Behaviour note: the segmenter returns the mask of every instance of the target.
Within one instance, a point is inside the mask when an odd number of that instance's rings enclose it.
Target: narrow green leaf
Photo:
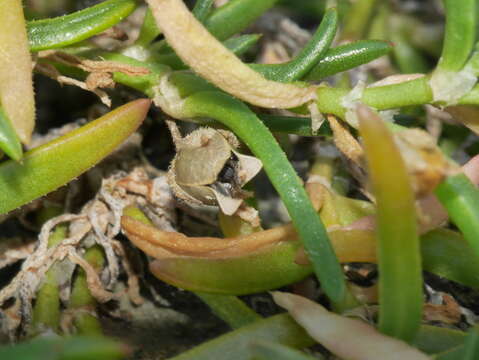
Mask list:
[[[380,117],[367,107],[363,105],[358,108],[358,113],[360,133],[363,139],[368,168],[373,191],[376,198],[377,212],[377,227],[379,276],[379,294],[380,298],[379,327],[383,333],[408,341],[413,340],[421,322],[423,300],[421,262],[414,194],[404,161],[391,134]]]
[[[286,133],[291,134],[295,134],[303,136],[321,136],[332,137],[332,132],[329,123],[325,122],[321,127],[317,133],[313,133],[311,126],[311,118],[305,117],[282,116],[278,115],[264,114],[258,114],[258,116],[265,125],[273,132]]]
[[[450,350],[463,344],[466,337],[467,333],[459,330],[436,326],[428,325],[422,325],[419,330],[413,344],[416,347],[420,350],[429,354],[434,354]]]
[[[97,302],[89,290],[87,276],[83,269],[79,269],[73,282],[71,294],[68,306],[68,310],[72,312],[73,320],[77,334],[89,336],[97,336],[103,333],[99,319],[93,313],[80,311],[86,308],[91,309],[94,313]],[[99,245],[95,245],[87,249],[83,257],[92,267],[98,273],[100,273],[103,267],[105,260],[103,249]]]
[[[110,360],[123,359],[125,355],[125,347],[121,344],[115,341],[102,337],[68,337],[64,338],[50,336],[52,337],[42,337],[26,342],[11,346],[4,346],[0,347],[0,358],[12,360],[37,360],[41,359],[56,360],[95,360],[99,359],[106,360]]]
[[[479,330],[477,324],[469,330],[467,335],[464,340],[464,343],[449,350],[444,352],[440,353],[433,357],[434,360],[475,360],[479,358]]]
[[[214,36],[220,40],[224,40],[243,30],[259,17],[266,11],[275,5],[278,0],[230,0],[224,5],[214,10],[205,23],[206,27]]]
[[[314,67],[327,51],[335,36],[338,24],[338,15],[335,8],[331,8],[325,14],[318,28],[313,36],[306,45],[294,59],[288,62],[281,64],[266,65],[262,64],[251,64],[250,66],[257,71],[261,72],[265,77],[271,80],[283,82],[289,82],[300,79]]]
[[[435,192],[438,198],[447,211],[449,216],[462,232],[465,238],[469,243],[475,254],[479,258],[479,191],[463,173],[455,175],[449,176],[436,188]]]
[[[36,51],[64,47],[79,42],[95,35],[117,24],[127,16],[133,12],[137,5],[136,0],[107,0],[97,5],[63,16],[49,19],[45,19],[28,22],[27,29],[30,46],[31,51]]]
[[[447,229],[436,229],[426,234],[421,237],[421,250],[424,270],[431,272],[448,279],[479,290],[479,273],[477,270],[479,267],[479,258],[468,243],[461,234]]]
[[[214,1],[215,0],[197,0],[194,7],[192,11],[195,16],[200,22],[204,23],[209,14]]]
[[[427,60],[421,52],[410,44],[410,43],[405,37],[401,29],[396,29],[390,32],[390,40],[394,43],[393,52],[396,65],[401,73],[427,73],[430,69],[430,67]]]
[[[326,54],[306,76],[304,79],[310,81],[316,81],[343,71],[348,70],[367,63],[389,53],[393,48],[391,43],[385,41],[373,40],[362,40],[351,43],[342,45],[328,50]]]
[[[297,350],[277,343],[261,341],[257,341],[252,344],[252,354],[255,358],[267,360],[318,360],[318,358],[307,355],[304,353]]]
[[[229,127],[251,150],[262,162],[265,170],[284,203],[299,234],[323,288],[333,304],[339,307],[347,307],[351,302],[350,294],[347,290],[341,267],[335,254],[325,229],[311,203],[297,175],[273,136],[251,110],[247,106],[228,95],[215,91],[207,91],[194,94],[184,100],[185,111],[192,117],[211,117]]]
[[[23,152],[21,144],[19,139],[14,129],[10,120],[0,105],[0,149],[4,151],[8,156],[17,161],[18,161],[22,158]]]
[[[232,329],[236,329],[252,323],[263,318],[250,308],[242,301],[238,297],[229,295],[207,294],[209,293],[196,292],[195,294],[210,307],[216,316],[217,316],[227,323]]]
[[[147,8],[139,34],[137,40],[135,41],[135,45],[146,46],[150,44],[161,32],[157,25],[150,8]]]
[[[40,331],[45,331],[45,329],[50,329],[56,332],[59,330],[61,314],[60,311],[60,271],[64,271],[56,262],[48,271],[36,296],[36,300],[33,309],[33,317],[32,322],[33,332]],[[51,234],[48,242],[50,247],[59,243],[66,238],[68,229],[65,224],[59,224]]]
[[[462,359],[463,360],[475,360],[479,358],[479,327],[476,325],[470,329],[467,336],[465,340],[464,347],[465,347],[464,351],[464,355]]]
[[[72,180],[104,158],[128,137],[140,125],[148,110],[151,101],[145,99],[141,99],[129,103],[118,108],[90,123],[42,146],[25,153],[21,163],[11,160],[0,164],[0,213],[6,213],[54,190]]]
[[[461,70],[468,58],[474,46],[476,25],[476,12],[477,0],[444,0],[446,16],[446,24],[445,35],[441,57],[438,64],[438,69],[448,71],[457,71]]]
[[[251,360],[251,344],[258,339],[265,341],[276,342],[290,347],[301,348],[314,344],[314,342],[298,324],[288,314],[279,314],[266,319],[257,321],[253,323],[204,343],[184,353],[169,359],[172,360],[208,360],[217,359],[240,360]]]

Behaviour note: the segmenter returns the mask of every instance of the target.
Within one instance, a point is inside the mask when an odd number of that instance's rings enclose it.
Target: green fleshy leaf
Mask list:
[[[297,350],[280,344],[269,342],[261,341],[257,341],[252,344],[252,353],[255,359],[274,360],[318,360],[318,358],[307,355],[304,353]]]
[[[224,40],[245,29],[266,11],[275,5],[278,0],[231,0],[224,5],[214,10],[205,23],[206,28],[217,38],[220,40]]]
[[[258,339],[265,341],[274,342],[296,348],[302,348],[314,344],[314,342],[298,324],[288,314],[279,314],[266,319],[257,321],[253,323],[204,343],[184,353],[169,359],[172,360],[210,360],[215,359],[242,360],[251,359],[251,344]]]
[[[97,163],[105,157],[127,138],[142,122],[149,108],[150,100],[140,99],[129,103],[118,108],[90,123],[44,145],[25,153],[21,163],[11,160],[0,164],[0,214],[6,213],[54,190],[72,180]]]
[[[326,231],[311,203],[297,175],[281,149],[269,131],[250,109],[242,103],[228,95],[215,91],[205,91],[191,95],[184,100],[185,112],[191,117],[211,117],[229,127],[251,150],[262,162],[265,170],[282,199],[289,213],[312,263],[316,274],[319,278],[324,290],[334,304],[340,308],[346,308],[352,304],[352,299],[344,281],[343,273],[330,242]]]
[[[463,173],[447,177],[436,189],[435,192],[438,198],[447,211],[449,216],[462,232],[465,238],[469,243],[478,259],[479,259],[479,191]]]
[[[0,358],[12,360],[37,360],[41,359],[56,360],[95,360],[99,359],[106,360],[118,360],[124,358],[125,354],[125,347],[117,342],[103,337],[81,337],[69,337],[65,338],[55,337],[42,337],[23,343],[11,346],[4,346],[0,347]]]
[[[363,139],[370,179],[376,200],[377,210],[376,220],[377,224],[379,279],[380,308],[379,315],[379,328],[383,333],[408,341],[412,341],[420,325],[423,303],[421,262],[414,193],[404,161],[396,145],[392,135],[380,117],[366,106],[362,105],[358,109],[358,113],[360,133]]]
[[[446,16],[446,24],[445,35],[442,53],[438,65],[438,70],[451,71],[460,71],[469,57],[474,45],[476,26],[476,14],[477,0],[444,0]]]
[[[264,75],[268,79],[283,82],[289,82],[300,79],[310,71],[314,67],[327,51],[335,36],[338,24],[338,17],[336,9],[333,8],[328,10],[323,18],[319,27],[313,36],[306,45],[294,59],[288,62],[281,64],[272,64],[268,65],[260,64],[251,64],[250,66]]]
[[[19,139],[12,125],[10,119],[0,106],[0,147],[8,156],[17,161],[18,161],[22,158],[23,152],[21,144]]]
[[[325,55],[309,73],[305,76],[305,80],[312,81],[317,81],[340,72],[345,71],[370,62],[389,53],[393,48],[390,42],[375,40],[362,40],[351,43],[342,45],[328,50]]]
[[[27,23],[27,29],[31,51],[36,51],[64,47],[79,42],[95,35],[117,24],[127,16],[133,12],[137,5],[136,0],[107,0],[97,5],[63,16],[54,18],[31,21]]]

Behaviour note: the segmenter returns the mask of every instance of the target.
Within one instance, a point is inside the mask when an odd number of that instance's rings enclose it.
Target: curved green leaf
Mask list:
[[[392,44],[386,41],[372,40],[362,40],[351,43],[342,45],[328,50],[326,54],[309,73],[305,76],[304,80],[316,81],[343,71],[345,71],[370,62],[389,53],[393,48]]]
[[[335,8],[332,8],[327,11],[322,20],[320,25],[313,36],[306,45],[294,59],[288,62],[281,64],[272,64],[268,65],[260,64],[251,64],[250,66],[264,75],[267,79],[284,82],[288,82],[300,79],[311,70],[327,51],[335,36],[338,24],[338,15]]]
[[[251,360],[251,346],[253,342],[259,339],[277,343],[296,348],[301,348],[313,345],[314,341],[309,336],[288,314],[280,314],[253,323],[204,343],[184,353],[169,359],[172,360],[209,360],[216,359],[241,360]]]
[[[63,47],[84,40],[101,32],[117,24],[127,16],[133,12],[137,5],[136,0],[107,0],[97,5],[63,16],[49,19],[45,19],[28,22],[27,29],[31,51],[37,51]]]
[[[468,58],[474,46],[476,26],[476,15],[477,0],[444,0],[446,16],[446,23],[445,36],[442,54],[438,64],[438,69],[448,71],[457,71],[461,70]]]
[[[333,303],[340,307],[350,303],[351,299],[343,277],[343,273],[323,225],[311,203],[297,175],[281,149],[272,135],[263,124],[247,106],[228,95],[217,91],[205,91],[191,95],[184,100],[185,112],[192,117],[211,117],[228,126],[251,150],[263,163],[265,170],[274,186],[280,195],[288,211],[312,262],[316,274],[320,279],[322,287]]]
[[[10,120],[0,105],[0,149],[4,151],[8,156],[17,161],[21,159],[23,152],[21,144],[17,134],[14,129]]]
[[[140,99],[119,107],[98,119],[84,126],[46,144],[25,153],[21,163],[12,160],[2,163],[0,169],[0,214],[6,213],[54,190],[72,180],[104,158],[128,137],[132,132],[136,130],[143,120],[149,108],[150,100]]]
[[[379,328],[383,333],[408,341],[412,341],[420,325],[423,305],[421,261],[414,194],[404,161],[391,134],[380,117],[367,107],[363,105],[358,108],[358,113],[360,133],[363,139],[370,179],[376,200],[377,210],[377,229],[378,249],[380,309],[379,314]]]
[[[463,173],[447,177],[436,189],[435,192],[438,198],[447,211],[449,216],[452,220],[459,228],[470,245],[479,260],[479,191]]]
[[[224,5],[214,10],[204,23],[206,27],[214,36],[220,40],[224,40],[243,30],[270,8],[279,0],[230,0]]]

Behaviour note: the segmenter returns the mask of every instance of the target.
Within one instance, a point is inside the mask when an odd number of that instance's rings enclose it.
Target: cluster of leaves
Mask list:
[[[134,0],[110,0],[64,17],[25,22],[20,0],[4,0],[0,5],[0,148],[13,159],[0,163],[0,213],[6,213],[60,187],[101,160],[138,128],[151,103],[146,98],[121,106],[101,118],[40,147],[22,154],[21,142],[28,145],[34,125],[31,53],[57,48],[78,59],[101,61],[145,69],[147,73],[139,75],[111,69],[112,80],[143,93],[172,118],[230,129],[263,164],[264,170],[287,208],[293,224],[277,229],[247,228],[237,217],[222,215],[222,229],[229,244],[269,242],[250,251],[220,256],[221,243],[211,238],[189,239],[177,233],[175,247],[208,244],[215,256],[164,254],[172,235],[154,227],[138,208],[126,208],[122,224],[129,239],[158,260],[150,268],[162,280],[195,292],[236,330],[177,357],[181,359],[228,358],[304,359],[306,355],[291,348],[303,348],[318,341],[340,356],[351,356],[305,320],[304,308],[314,318],[343,330],[355,326],[305,303],[301,312],[295,308],[296,300],[275,295],[276,300],[308,331],[309,335],[286,313],[263,320],[235,296],[273,289],[293,283],[314,272],[334,310],[339,313],[359,305],[344,278],[341,262],[377,262],[379,267],[379,332],[403,340],[440,359],[473,359],[477,353],[477,328],[466,333],[421,325],[423,302],[422,269],[474,288],[479,285],[476,274],[479,266],[479,192],[469,178],[454,164],[442,167],[437,179],[420,191],[422,196],[438,199],[447,212],[447,217],[431,215],[427,234],[422,231],[416,208],[417,189],[410,173],[408,159],[397,138],[408,130],[404,126],[385,122],[378,111],[405,108],[416,121],[419,117],[410,106],[435,105],[458,115],[458,119],[475,132],[472,116],[479,103],[478,56],[475,52],[477,1],[444,0],[446,23],[444,41],[437,66],[428,74],[391,78],[374,86],[349,88],[313,84],[325,78],[358,67],[391,52],[392,44],[383,40],[356,40],[364,37],[397,41],[393,54],[400,72],[429,72],[428,63],[404,30],[410,22],[399,18],[398,30],[389,35],[385,31],[387,20],[394,17],[387,3],[365,0],[349,5],[349,1],[337,1],[339,10],[345,13],[339,36],[346,43],[331,48],[341,20],[337,9],[324,5],[321,24],[304,48],[290,61],[280,64],[244,64],[238,57],[260,40],[258,35],[235,36],[278,1],[234,0],[212,11],[213,0],[198,0],[191,14],[180,0],[148,0],[148,9],[136,43],[120,50],[105,51],[83,41],[117,24],[140,5]],[[339,127],[361,135],[374,204],[347,197],[339,191],[316,186],[316,191],[326,194],[319,212],[272,133],[330,137],[352,162],[364,155],[351,154],[358,141],[346,130],[339,134]],[[1,350],[20,359],[24,351],[62,347],[67,350],[57,358],[91,358],[98,347],[85,338],[60,340],[52,339]],[[40,57],[39,63],[53,67],[59,76],[71,76],[82,82],[89,74],[57,60]],[[311,113],[311,117],[272,115],[250,109],[246,103],[262,108],[286,109],[301,114]],[[69,354],[69,341],[84,343],[94,348],[84,357]],[[368,228],[353,227],[356,220],[365,219],[374,212],[376,221]],[[308,265],[297,265],[294,258],[302,245],[307,255]],[[100,341],[110,359],[121,356],[120,350]],[[449,215],[459,232],[439,228]],[[445,136],[443,149],[450,152],[452,146]],[[321,124],[321,114],[328,114],[329,123]],[[435,45],[423,47],[438,56]],[[434,166],[426,160],[422,172]],[[267,342],[250,346],[259,337]],[[337,227],[328,231],[323,223]],[[317,175],[325,176],[319,165]],[[418,359],[426,357],[417,351]]]

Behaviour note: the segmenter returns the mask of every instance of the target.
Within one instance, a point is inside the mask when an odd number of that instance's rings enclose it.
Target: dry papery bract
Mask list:
[[[431,230],[440,226],[447,221],[448,218],[447,213],[443,206],[442,206],[434,194],[430,194],[417,200],[419,227],[420,234],[423,234]],[[463,172],[468,177],[471,182],[477,186],[479,183],[479,154],[471,159],[458,170]],[[375,221],[374,216],[368,216],[358,220],[352,224],[345,227],[346,230],[355,229],[372,230],[375,226]]]
[[[235,55],[226,48],[197,21],[181,0],[147,0],[157,23],[169,44],[186,64],[198,74],[223,90],[240,99],[257,106],[269,108],[290,108],[299,106],[316,99],[316,86],[303,87],[292,84],[285,84],[268,80],[258,73],[247,66]]]
[[[254,157],[241,154],[235,150],[240,144],[232,132],[207,128],[199,128],[183,138],[173,120],[167,122],[174,141],[177,153],[171,163],[168,173],[168,181],[176,196],[187,203],[201,205],[218,205],[226,215],[241,214],[247,215],[243,199],[251,195],[241,188],[248,182],[260,171],[262,164],[260,160]],[[259,226],[259,219],[256,215],[253,226]],[[242,211],[238,211],[243,204]]]
[[[16,298],[13,305],[1,311],[8,324],[9,333],[13,337],[18,326],[27,326],[31,322],[32,310],[31,305],[37,290],[42,283],[46,273],[54,264],[62,263],[62,278],[59,285],[62,289],[61,297],[63,302],[68,302],[71,285],[71,279],[75,265],[82,267],[86,273],[89,290],[96,300],[101,303],[117,297],[121,294],[113,292],[121,270],[120,262],[127,277],[128,288],[127,292],[131,301],[138,305],[143,301],[139,291],[139,279],[126,253],[123,243],[114,238],[122,231],[120,222],[124,206],[136,206],[148,208],[150,212],[155,214],[156,225],[171,231],[175,229],[175,203],[164,174],[151,180],[143,168],[137,167],[129,173],[118,172],[103,181],[102,185],[95,198],[87,203],[78,214],[63,214],[48,221],[43,225],[36,248],[23,263],[21,269],[9,284],[0,290],[0,304],[4,304],[10,298]],[[82,258],[82,253],[95,243],[101,246],[106,258],[106,266],[100,274]],[[54,227],[63,223],[69,224],[68,236],[57,245],[48,247],[48,240]]]
[[[442,152],[437,145],[435,139],[428,133],[420,129],[406,129],[394,132],[393,134],[395,141],[404,160],[417,198],[426,196],[431,193],[438,184],[448,175],[458,172],[458,167],[444,156]],[[363,150],[360,144],[351,134],[343,122],[337,119],[332,115],[328,115],[328,120],[330,124],[333,134],[334,143],[344,156],[354,164],[352,168],[352,173],[361,183],[365,183],[364,170],[366,169]]]
[[[113,72],[120,72],[132,76],[139,76],[146,75],[150,73],[148,69],[141,67],[124,64],[112,61],[97,61],[81,58],[77,56],[56,50],[46,50],[38,53],[39,60],[35,67],[38,72],[55,80],[62,84],[76,86],[84,90],[90,91],[96,94],[105,105],[111,106],[111,101],[108,95],[98,88],[112,88],[116,85],[112,77]],[[61,74],[53,65],[41,60],[43,59],[47,60],[65,65],[78,68],[89,73],[85,81],[81,81]]]

